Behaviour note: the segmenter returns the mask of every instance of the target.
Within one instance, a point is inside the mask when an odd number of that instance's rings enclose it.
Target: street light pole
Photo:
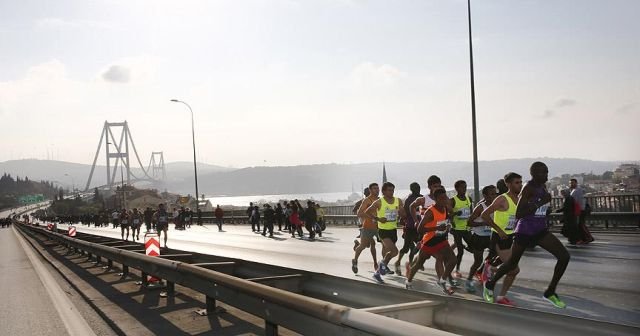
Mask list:
[[[470,79],[472,115],[472,130],[473,152],[474,185],[474,200],[476,203],[480,200],[479,179],[477,144],[476,115],[475,92],[474,76],[473,55],[472,38],[471,17],[470,0],[467,0],[468,14],[468,23],[469,41],[470,63]]]
[[[191,114],[192,133],[193,151],[194,172],[195,186],[196,211],[200,210],[199,209],[199,196],[198,185],[196,155],[195,135],[194,126],[194,118],[193,111],[189,104],[183,101],[175,99],[171,99],[171,102],[176,102],[181,103],[187,106]]]

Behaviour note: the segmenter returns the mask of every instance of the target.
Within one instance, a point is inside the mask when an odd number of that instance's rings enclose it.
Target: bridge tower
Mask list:
[[[135,180],[142,180],[132,172],[130,161],[130,150],[131,148],[143,173],[148,179],[152,179],[148,174],[141,162],[128,126],[128,121],[111,123],[105,121],[103,129],[88,180],[85,187],[85,192],[89,189],[93,175],[103,142],[105,147],[107,178],[107,186],[113,188],[117,183],[116,175],[120,166],[122,174],[121,179],[126,180],[126,184],[130,184],[132,176]],[[119,137],[115,137],[113,129],[121,128]]]
[[[165,181],[166,179],[166,175],[165,164],[162,150],[159,152],[152,152],[151,158],[147,171],[151,173],[151,177],[156,180]]]

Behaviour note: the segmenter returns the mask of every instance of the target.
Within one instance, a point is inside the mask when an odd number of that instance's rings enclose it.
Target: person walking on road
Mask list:
[[[224,212],[222,208],[218,205],[217,204],[215,211],[214,210],[214,215],[216,219],[216,222],[218,226],[219,232],[223,232],[222,227],[224,219]]]
[[[587,244],[594,241],[594,239],[586,225],[586,217],[590,212],[585,199],[584,196],[584,192],[582,188],[578,186],[577,179],[573,178],[570,181],[570,194],[573,198],[577,206],[577,210],[576,215],[578,219],[577,225],[579,236],[578,240],[579,244]]]
[[[273,238],[273,234],[275,217],[275,212],[269,204],[265,204],[264,208],[263,219],[264,217],[264,222],[262,235],[266,237],[266,232],[269,231],[269,238]]]

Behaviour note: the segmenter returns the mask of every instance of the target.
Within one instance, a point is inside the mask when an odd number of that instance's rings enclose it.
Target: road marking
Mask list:
[[[41,281],[61,319],[69,335],[96,336],[94,332],[62,289],[40,260],[36,256],[31,247],[17,231],[14,225],[13,231],[22,246],[25,253],[33,266],[34,270]]]

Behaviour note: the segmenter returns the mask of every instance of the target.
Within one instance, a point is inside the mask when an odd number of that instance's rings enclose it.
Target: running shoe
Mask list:
[[[395,268],[395,272],[398,276],[402,276],[401,268],[399,263],[395,263],[397,264],[394,264]]]
[[[485,261],[483,269],[481,276],[481,282],[484,283],[488,281],[490,277],[491,267],[492,267],[489,261],[490,260],[485,260]]]
[[[465,285],[465,288],[468,293],[475,293],[476,290],[475,285],[473,281],[467,281]]]
[[[376,280],[379,284],[383,284],[384,282],[384,281],[381,276],[380,273],[376,272],[373,276],[374,280]]]
[[[442,280],[440,281],[438,281],[438,285],[442,288],[443,293],[448,294],[446,295],[451,295],[455,292],[454,291],[453,287],[449,285],[446,281]]]
[[[407,290],[411,290],[413,289],[412,282],[408,281],[407,282],[406,280],[405,287]]]
[[[483,286],[483,297],[486,302],[490,303],[494,303],[494,291],[487,288],[486,285],[486,281]]]
[[[462,276],[462,275],[459,271],[455,271],[453,274],[454,277],[457,278],[461,278]]]
[[[353,259],[352,260],[352,270],[354,274],[357,274],[358,272],[357,260]]]
[[[379,275],[386,275],[388,270],[385,264],[381,261],[378,265],[378,269]]]
[[[514,302],[510,300],[506,297],[501,297],[503,298],[499,298],[496,302],[498,304],[514,307],[516,306]]]
[[[405,264],[405,275],[408,276],[410,274],[411,268],[410,262],[407,261]]]
[[[558,294],[553,294],[548,297],[544,296],[543,297],[543,298],[551,303],[557,308],[563,309],[566,308],[566,303],[563,302],[557,295]]]
[[[453,287],[459,287],[459,283],[456,279],[452,278],[450,278],[449,281],[450,286]]]

